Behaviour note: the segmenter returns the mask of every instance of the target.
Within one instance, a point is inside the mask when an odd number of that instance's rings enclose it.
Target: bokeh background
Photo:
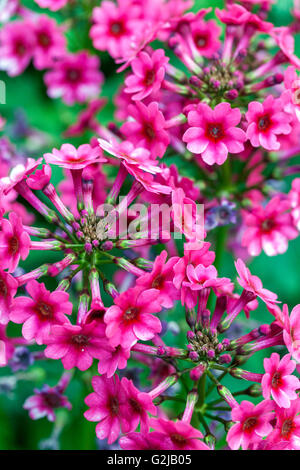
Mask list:
[[[83,401],[85,396],[90,392],[90,370],[85,373],[76,371],[66,393],[73,406],[71,413],[61,410],[58,414],[58,424],[62,429],[57,439],[53,435],[53,424],[44,419],[32,421],[22,406],[26,398],[32,394],[33,388],[40,388],[45,382],[51,385],[55,385],[63,370],[60,361],[41,361],[30,368],[17,382],[8,368],[1,368],[0,373],[0,449],[45,449],[52,448],[85,450],[105,448],[105,442],[100,443],[95,436],[95,424],[85,420],[82,415],[86,408]],[[47,97],[42,73],[30,66],[20,77],[10,78],[5,73],[0,73],[0,79],[6,83],[6,105],[0,105],[0,114],[7,119],[6,133],[20,152],[35,158],[67,141],[61,136],[65,129],[76,121],[77,114],[83,107],[75,105],[69,108],[59,100],[53,100]],[[113,97],[118,87],[123,81],[123,74],[116,74],[116,66],[108,54],[93,50],[88,34],[90,25],[87,19],[87,7],[89,1],[79,0],[67,10],[63,18],[61,13],[53,14],[47,10],[47,14],[56,17],[58,21],[68,21],[71,27],[67,33],[68,47],[72,53],[82,49],[89,49],[101,56],[101,68],[106,78],[101,95],[108,99],[108,103],[99,114],[99,119],[102,125],[114,120],[114,110]],[[280,300],[291,308],[300,302],[300,238],[289,242],[289,249],[285,254],[270,258],[263,254],[250,262],[251,271],[261,277],[265,287],[277,293]],[[291,19],[292,0],[280,0],[274,3],[269,19],[277,26],[288,25]],[[258,322],[263,323],[271,319],[262,307],[248,321],[244,316],[240,321],[240,328],[252,329]],[[219,261],[220,276],[234,277],[235,273],[232,255],[227,251]],[[256,354],[246,368],[261,373],[264,352]],[[223,1],[196,0],[193,11],[206,7],[223,7]],[[172,320],[180,329],[183,315],[179,305],[172,313]],[[39,264],[39,252],[23,264],[24,269],[32,269]],[[142,386],[147,386],[147,376],[149,372],[146,368],[137,371]],[[73,138],[68,140],[75,145],[88,142],[91,135],[88,133],[80,138]],[[184,331],[175,337],[171,332],[169,344],[184,341],[185,327]],[[24,0],[20,3],[36,11],[42,12],[32,0]],[[56,185],[61,180],[62,174],[57,168],[54,175]],[[229,378],[227,383],[234,391],[238,381]],[[300,37],[296,37],[296,54],[300,56]],[[288,191],[290,183],[288,179],[283,182],[283,191]],[[175,155],[171,163],[180,164]],[[218,443],[219,448],[224,447],[224,440]],[[170,414],[176,413],[177,409],[169,409]],[[12,328],[11,334],[19,331],[17,326],[17,331]]]

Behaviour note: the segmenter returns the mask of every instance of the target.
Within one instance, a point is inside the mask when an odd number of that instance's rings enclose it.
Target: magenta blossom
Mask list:
[[[103,81],[103,74],[99,71],[100,63],[98,57],[89,55],[87,52],[83,51],[76,54],[66,54],[62,59],[55,62],[52,69],[47,72],[44,77],[47,88],[48,95],[52,98],[61,98],[67,105],[72,105],[76,102],[83,103],[98,96],[100,92],[100,87]]]
[[[251,274],[250,270],[245,266],[244,262],[239,258],[235,263],[236,268],[239,275],[237,279],[240,285],[246,290],[254,294],[262,299],[266,304],[276,302],[277,296],[276,294],[264,288],[260,279],[256,276]]]
[[[193,39],[195,45],[197,49],[203,57],[210,58],[220,50],[221,43],[219,39],[221,33],[221,29],[214,20],[209,20],[207,21],[203,20],[197,21],[191,21],[191,32]]]
[[[32,189],[37,190],[42,190],[49,184],[51,177],[52,171],[50,166],[48,165],[43,165],[42,169],[40,170],[36,170],[35,173],[29,176],[26,181],[27,185]]]
[[[130,114],[135,120],[126,122],[122,125],[121,130],[124,135],[129,140],[136,146],[145,148],[151,151],[152,158],[162,157],[169,143],[169,137],[167,132],[165,129],[165,120],[163,115],[158,106],[158,102],[152,102],[147,106],[141,102],[136,102],[136,105],[129,105],[128,110]]]
[[[101,6],[93,9],[93,20],[94,24],[90,30],[90,34],[95,48],[102,51],[107,50],[112,57],[116,58],[126,56],[130,47],[133,35],[142,30],[143,23],[138,19],[141,11],[139,6],[131,0],[118,0],[116,5],[113,1],[102,1]]]
[[[161,331],[161,323],[159,319],[150,314],[160,312],[162,305],[158,302],[159,290],[155,289],[144,290],[140,285],[127,290],[118,297],[114,299],[114,305],[108,308],[104,316],[104,320],[106,324],[106,335],[113,347],[120,345],[125,348],[131,348],[139,339],[143,341],[150,340],[153,336]]]
[[[102,162],[105,162],[106,160],[102,155],[101,149],[98,147],[92,147],[88,144],[80,145],[77,150],[72,144],[63,144],[60,150],[54,148],[51,153],[46,153],[44,157],[47,163],[57,165],[63,168],[76,170],[80,170],[91,164]]]
[[[137,428],[138,424],[140,424],[141,432],[146,432],[149,428],[149,418],[148,413],[156,415],[157,411],[152,401],[152,399],[148,393],[140,392],[134,385],[131,380],[129,380],[124,376],[121,381],[123,387],[126,394],[125,403],[121,405],[121,412],[126,418],[126,423],[123,430],[125,433],[133,431]]]
[[[251,143],[255,147],[261,146],[266,149],[271,151],[274,150],[279,150],[280,144],[277,139],[277,135],[286,135],[290,133],[292,129],[289,123],[290,123],[292,119],[291,116],[283,111],[283,105],[281,99],[276,99],[270,94],[263,103],[255,102],[250,103],[246,114],[246,118],[248,122],[247,135]]]
[[[114,377],[109,379],[103,376],[94,376],[92,379],[92,385],[95,391],[85,398],[85,404],[91,408],[84,413],[85,418],[89,421],[93,421],[98,422],[96,429],[96,434],[99,439],[108,439],[108,444],[112,444],[119,436],[121,428],[127,423],[126,419],[120,411],[120,406],[125,403],[125,392],[118,376],[116,374]]]
[[[9,313],[12,301],[17,291],[18,285],[17,281],[8,273],[0,269],[0,325],[6,325],[9,321]]]
[[[35,68],[39,70],[51,67],[58,58],[62,57],[65,53],[66,41],[62,31],[54,20],[45,15],[39,15],[38,20],[33,25],[36,40],[36,44],[33,53],[33,60]]]
[[[164,249],[160,255],[155,258],[152,271],[141,276],[137,279],[136,284],[143,287],[145,290],[150,289],[157,289],[160,293],[157,300],[164,308],[172,308],[174,302],[180,298],[180,291],[173,285],[174,269],[174,265],[178,262],[178,257],[172,257],[167,262],[167,253]]]
[[[250,444],[260,443],[262,437],[267,436],[273,429],[270,422],[274,415],[272,411],[274,406],[270,400],[263,401],[257,405],[245,400],[241,402],[241,404],[233,408],[232,413],[232,420],[236,423],[230,429],[227,436],[227,441],[231,450],[238,450],[241,445],[243,450],[249,449]]]
[[[294,359],[300,364],[300,306],[298,303],[292,310],[290,316],[289,315],[287,305],[284,305],[282,314],[284,327],[283,334],[283,338],[286,346]]]
[[[9,272],[13,272],[18,265],[20,259],[25,260],[29,254],[30,246],[30,237],[24,229],[21,219],[16,213],[12,212],[9,215],[9,220],[3,218],[1,222],[0,241],[0,255],[2,268],[7,268]]]
[[[188,119],[189,129],[183,134],[183,141],[187,143],[187,147],[189,151],[196,154],[200,154],[204,162],[210,165],[216,163],[220,165],[227,159],[228,153],[240,153],[244,148],[243,144],[246,140],[246,136],[243,130],[237,127],[241,119],[241,114],[238,108],[232,109],[229,103],[224,102],[217,105],[214,110],[204,103],[199,103],[196,108],[188,113]]]
[[[64,7],[68,2],[70,0],[35,0],[36,3],[42,8],[48,8],[52,11],[57,11]]]
[[[153,52],[151,56],[146,52],[143,51],[138,54],[137,58],[132,61],[131,65],[133,73],[126,78],[125,83],[126,87],[124,91],[127,93],[132,94],[132,100],[137,101],[144,99],[152,93],[156,93],[160,88],[165,75],[166,63],[167,65],[169,59],[165,55],[164,50],[158,49]]]
[[[31,280],[26,284],[26,289],[30,297],[25,297],[21,296],[14,299],[11,307],[10,318],[14,323],[23,324],[22,332],[25,339],[30,340],[35,339],[38,344],[43,344],[44,339],[48,337],[52,325],[60,323],[64,323],[68,320],[65,315],[70,315],[72,312],[72,304],[69,300],[69,294],[63,291],[57,290],[53,292],[48,291],[43,283],[39,283],[35,280]]]
[[[279,407],[287,408],[290,407],[291,401],[297,399],[298,397],[296,390],[300,388],[300,383],[299,379],[291,374],[292,374],[296,367],[296,362],[290,359],[290,354],[285,355],[281,360],[279,354],[273,353],[269,358],[264,358],[264,368],[266,373],[263,375],[261,384],[263,397],[267,400],[272,395],[274,400]]]
[[[278,408],[276,411],[277,419],[276,424],[274,430],[268,437],[268,441],[274,446],[281,444],[287,444],[284,450],[300,450],[300,399],[298,398],[290,403],[289,408]]]
[[[165,445],[166,445],[165,449],[172,450],[210,450],[208,446],[204,442],[200,440],[203,436],[201,432],[196,429],[186,422],[180,421],[175,422],[161,418],[157,419],[152,418],[150,421],[150,425],[155,431],[159,432],[166,437]]]
[[[29,415],[31,419],[36,420],[45,417],[52,422],[56,420],[55,411],[58,408],[65,408],[69,410],[73,407],[72,406],[66,397],[62,393],[62,392],[58,386],[54,387],[51,387],[45,384],[41,390],[36,389],[34,390],[35,394],[29,397],[25,402],[23,406],[24,409],[29,410]]]
[[[140,432],[131,432],[120,438],[119,443],[122,449],[127,450],[163,450],[168,449],[167,444],[167,439],[165,435],[161,433],[157,432],[148,432],[144,433]]]
[[[253,208],[250,212],[246,212],[244,220],[246,227],[242,239],[242,246],[247,247],[248,251],[251,256],[258,256],[262,250],[269,256],[284,253],[288,247],[288,240],[298,237],[298,232],[294,225],[292,215],[286,211],[290,209],[290,202],[286,200],[281,200],[280,196],[274,196],[265,207],[260,205]]]
[[[31,61],[35,45],[35,37],[32,23],[28,20],[18,20],[4,26],[0,32],[0,70],[5,70],[9,76],[14,76],[21,74]]]
[[[99,374],[106,374],[108,378],[111,378],[115,373],[117,369],[121,370],[126,368],[128,360],[130,356],[130,349],[126,349],[119,345],[114,348],[107,342],[101,351],[101,356],[98,364],[98,368]]]
[[[102,351],[106,344],[104,336],[104,326],[94,321],[88,324],[74,325],[66,322],[62,325],[55,325],[51,328],[49,336],[44,338],[44,343],[48,345],[45,351],[45,356],[54,359],[61,359],[64,367],[67,370],[77,367],[80,370],[86,370],[91,367],[94,358],[101,359]]]

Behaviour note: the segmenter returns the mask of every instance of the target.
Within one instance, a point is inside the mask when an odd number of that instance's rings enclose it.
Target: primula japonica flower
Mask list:
[[[66,54],[66,41],[62,31],[54,20],[45,15],[41,15],[36,22],[33,23],[33,29],[36,40],[35,47],[33,53],[33,60],[35,68],[39,70],[51,67],[54,63],[57,60]]]
[[[151,153],[152,158],[162,157],[169,143],[169,136],[165,129],[165,120],[161,111],[159,110],[157,102],[152,102],[147,106],[141,102],[136,102],[135,106],[131,104],[128,108],[130,114],[134,119],[134,121],[129,121],[123,124],[121,128],[121,131],[130,142],[139,147],[143,147],[149,150]]]
[[[291,360],[289,354],[285,355],[281,360],[279,354],[273,353],[269,358],[264,358],[264,365],[265,373],[262,378],[262,393],[264,398],[267,399],[272,396],[278,406],[284,408],[289,408],[292,400],[298,399],[298,396],[296,390],[300,388],[300,382],[298,378],[292,375],[296,367],[296,362]]]
[[[89,55],[87,52],[83,51],[76,54],[66,54],[60,60],[56,61],[52,68],[46,73],[44,77],[47,88],[48,95],[52,98],[61,98],[66,104],[71,105],[77,102],[82,103],[98,96],[103,79],[103,74],[99,71],[100,63],[98,57]]]
[[[24,260],[27,258],[30,250],[30,237],[24,228],[20,217],[13,212],[9,213],[9,220],[5,219],[1,219],[0,244],[0,250],[1,264],[2,268],[7,268],[9,272],[13,272],[16,268],[19,262],[20,258]]]
[[[186,422],[180,421],[175,422],[161,418],[157,419],[152,418],[150,421],[150,426],[156,431],[162,434],[165,438],[164,445],[163,443],[165,449],[176,450],[210,450],[206,444],[200,440],[203,436],[201,432],[196,429]]]
[[[166,439],[164,434],[157,432],[148,432],[144,433],[140,432],[131,432],[120,438],[119,443],[123,450],[164,450],[168,448],[165,443]]]
[[[23,406],[24,409],[29,410],[29,415],[31,419],[36,420],[45,417],[52,422],[56,420],[55,410],[59,408],[65,408],[69,410],[73,407],[66,397],[62,394],[62,390],[58,386],[54,387],[51,387],[45,384],[41,390],[36,389],[34,390],[35,394],[29,397],[25,402]]]
[[[263,288],[262,281],[256,276],[251,274],[250,270],[245,266],[244,262],[239,258],[235,263],[236,268],[239,276],[237,279],[240,285],[247,291],[251,292],[262,299],[266,303],[273,303],[277,301],[277,295],[267,289]]]
[[[285,443],[287,444],[285,450],[300,450],[300,401],[298,397],[296,400],[292,401],[289,408],[276,408],[276,417],[277,419],[274,430],[268,437],[267,441],[274,446]]]
[[[286,135],[290,133],[292,129],[289,123],[292,119],[291,116],[283,111],[283,105],[281,99],[276,99],[270,94],[263,103],[257,102],[250,102],[246,116],[248,122],[247,135],[253,146],[257,147],[261,146],[267,150],[271,151],[280,149],[280,144],[277,139],[277,135]]]
[[[98,147],[92,147],[88,144],[83,144],[77,149],[71,144],[63,144],[60,150],[54,148],[51,153],[44,154],[44,157],[47,163],[57,165],[63,168],[71,170],[81,170],[87,166],[94,163],[105,162],[106,160],[102,155],[101,149]]]
[[[70,0],[33,0],[42,8],[47,8],[51,10],[52,11],[57,11],[64,7],[68,2]]]
[[[8,273],[0,269],[0,325],[6,325],[9,321],[9,313],[12,301],[17,291],[18,283],[15,278]]]
[[[19,20],[9,23],[3,27],[0,33],[0,69],[6,71],[8,75],[13,76],[20,75],[30,63],[35,45],[36,40],[31,22],[28,20]]]
[[[286,346],[294,359],[299,363],[300,361],[300,306],[299,304],[294,307],[289,315],[287,304],[283,306],[283,311],[282,313],[284,326],[283,335],[284,341]]]
[[[140,423],[141,432],[146,432],[149,427],[149,418],[148,413],[152,415],[156,415],[157,411],[152,401],[151,396],[147,393],[141,392],[134,386],[132,382],[125,377],[122,377],[121,383],[125,392],[125,403],[120,406],[121,413],[126,417],[126,423],[124,423],[123,431],[126,433],[135,430]]]
[[[159,295],[157,300],[164,308],[172,308],[174,301],[180,299],[180,291],[173,285],[174,269],[174,265],[178,262],[178,257],[172,257],[167,262],[167,253],[164,249],[161,254],[157,256],[154,262],[152,271],[137,278],[136,284],[143,287],[146,290],[151,289],[155,289],[159,291]]]
[[[74,325],[66,322],[61,325],[53,325],[48,336],[44,336],[44,344],[48,344],[45,350],[45,356],[54,359],[61,359],[63,365],[66,370],[76,367],[80,370],[86,370],[91,367],[94,358],[100,359],[106,344],[103,325],[97,325],[95,321],[88,324]]]
[[[147,52],[140,52],[136,59],[134,59],[131,63],[133,74],[128,76],[125,81],[126,87],[124,91],[127,93],[132,94],[132,100],[137,101],[145,99],[148,96],[157,92],[160,88],[165,75],[166,65],[169,59],[165,55],[164,49],[155,50],[150,56]]]
[[[210,58],[220,50],[221,43],[219,39],[221,33],[221,29],[214,20],[210,20],[206,21],[201,20],[199,21],[196,20],[191,22],[191,34],[195,45],[198,50],[203,57]]]
[[[30,340],[34,339],[39,344],[43,344],[44,339],[48,337],[52,325],[66,322],[68,317],[64,316],[72,314],[72,304],[69,300],[69,294],[63,291],[57,290],[53,292],[48,291],[43,283],[40,283],[35,280],[31,280],[26,284],[26,289],[30,297],[25,297],[21,296],[14,299],[12,303],[9,318],[15,323],[23,324],[22,333],[25,339]]]
[[[119,436],[121,429],[122,428],[127,425],[127,413],[125,417],[120,409],[121,405],[125,404],[125,391],[119,378],[116,374],[114,377],[109,379],[104,377],[94,376],[92,379],[92,384],[94,392],[89,395],[85,399],[85,403],[91,409],[85,411],[84,415],[87,420],[97,422],[96,430],[96,434],[99,439],[108,439],[108,444],[113,444]]]
[[[216,163],[221,166],[227,158],[229,153],[240,153],[244,148],[243,144],[246,140],[246,136],[243,130],[237,127],[241,119],[241,114],[238,108],[232,109],[229,103],[220,103],[213,109],[203,103],[199,103],[196,108],[188,113],[188,120],[189,128],[185,133],[182,140],[187,143],[188,150],[196,154],[200,154],[205,163],[212,165]]]
[[[115,373],[117,369],[120,370],[125,369],[127,365],[127,362],[130,356],[130,349],[126,349],[119,345],[115,347],[112,347],[107,340],[107,343],[104,343],[104,346],[102,346],[100,359],[98,363],[98,368],[99,374],[106,374],[107,378],[111,378]]]
[[[133,34],[137,34],[143,25],[138,19],[141,11],[141,7],[130,0],[118,0],[117,4],[111,1],[106,1],[102,2],[101,6],[94,8],[92,17],[94,24],[89,32],[95,48],[102,51],[107,50],[111,56],[115,58],[124,56],[129,49]]]
[[[238,450],[241,446],[243,450],[248,449],[250,445],[258,443],[262,440],[261,439],[271,433],[273,428],[270,422],[274,415],[272,402],[269,400],[264,401],[255,406],[253,403],[245,400],[240,405],[233,408],[232,411],[232,420],[236,423],[230,429],[227,436],[227,441],[231,450]]]
[[[274,196],[265,207],[258,205],[254,207],[250,212],[246,212],[244,217],[245,229],[242,239],[242,245],[247,247],[248,251],[251,256],[256,256],[260,254],[262,250],[269,256],[284,253],[288,247],[288,240],[296,238],[299,234],[294,225],[292,215],[287,211],[291,208],[288,200],[281,200],[280,196]]]
[[[150,340],[153,336],[161,331],[161,323],[159,319],[151,314],[160,312],[161,306],[158,300],[160,292],[156,289],[151,289],[145,290],[141,285],[127,290],[118,297],[114,299],[114,305],[108,308],[104,316],[104,321],[106,324],[106,334],[112,346],[116,346],[120,345],[125,348],[131,348],[139,339],[145,341]]]

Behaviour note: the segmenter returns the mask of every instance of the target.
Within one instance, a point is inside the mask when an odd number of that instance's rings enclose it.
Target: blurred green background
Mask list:
[[[7,379],[11,372],[7,368],[0,370],[0,449],[37,449],[42,447],[49,448],[49,443],[42,443],[53,433],[53,425],[45,419],[32,421],[22,406],[26,398],[31,395],[34,387],[41,387],[44,382],[54,386],[63,370],[60,361],[44,361],[30,368],[28,377],[18,381],[15,388]],[[7,105],[0,105],[0,114],[6,118],[9,126],[13,124],[17,113],[22,112],[28,121],[29,126],[40,132],[44,140],[44,151],[48,151],[53,147],[58,147],[65,141],[62,137],[63,131],[76,120],[77,113],[82,107],[78,106],[68,107],[59,100],[51,100],[47,96],[42,73],[30,67],[21,76],[9,79],[6,74],[0,72],[0,79],[6,83],[7,91]],[[291,308],[300,301],[300,238],[290,242],[288,251],[283,255],[270,258],[263,254],[250,263],[251,271],[262,278],[265,287],[277,293],[280,300]],[[84,397],[91,391],[90,382],[92,371],[81,373],[76,371],[66,393],[73,406],[72,412],[68,413],[63,410],[58,413],[59,421],[64,425],[59,440],[61,449],[95,449],[99,447],[95,434],[95,424],[85,420],[82,415],[86,408],[83,402]],[[108,97],[108,103],[99,115],[100,123],[105,124],[112,120],[114,111],[113,98],[117,88],[123,81],[122,74],[118,75],[113,60],[105,53],[98,53],[101,59],[103,71],[106,77],[101,96]],[[72,28],[67,34],[69,49],[73,51],[85,48],[93,49],[88,34],[89,23],[85,20],[74,21]],[[288,25],[291,19],[292,0],[280,0],[274,4],[269,19],[277,26]],[[220,264],[220,275],[235,278],[235,273],[232,256],[225,252]],[[68,10],[64,19],[60,14],[52,15],[59,20],[73,20],[84,7],[84,1]],[[263,353],[258,353],[246,367],[250,370],[261,372]],[[209,6],[222,7],[224,1],[195,0],[194,10]],[[258,321],[263,323],[271,319],[264,309],[259,309],[251,318],[251,325]],[[182,320],[182,311],[179,305],[172,314],[172,319],[180,324]],[[38,265],[38,253],[23,266],[31,269]],[[32,0],[24,0],[22,4],[42,13]],[[34,140],[30,148],[30,155],[37,158],[42,150],[36,151]],[[75,145],[86,142],[90,135],[77,139],[68,139]],[[231,389],[240,388],[237,380],[228,378]],[[14,141],[18,149],[22,150],[24,143],[22,139]],[[147,384],[147,369],[141,375],[143,384]],[[296,37],[296,51],[300,54],[300,39]],[[55,174],[56,183],[60,180],[62,174],[58,170]],[[178,340],[170,334],[169,345]],[[184,341],[185,327],[180,340]],[[285,191],[290,188],[287,180]],[[14,390],[8,392],[9,387]]]

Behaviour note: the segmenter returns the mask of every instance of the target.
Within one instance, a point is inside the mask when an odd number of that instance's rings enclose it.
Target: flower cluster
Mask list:
[[[0,138],[0,367],[10,368],[17,380],[35,380],[34,370],[42,369],[45,362],[53,365],[57,380],[53,386],[43,382],[23,404],[31,419],[45,418],[55,422],[76,404],[64,394],[72,383],[74,370],[84,390],[85,419],[96,423],[96,437],[127,450],[214,450],[226,441],[227,448],[234,450],[300,450],[300,303],[290,310],[248,267],[249,257],[280,255],[288,250],[289,241],[297,238],[300,230],[300,181],[296,159],[300,151],[299,60],[295,53],[293,34],[299,30],[299,2],[293,10],[293,23],[280,28],[267,21],[272,1],[225,2],[227,7],[188,11],[193,4],[188,0],[105,0],[74,8],[74,18],[68,18],[74,5],[70,0],[34,0],[38,6],[56,12],[57,16],[29,10],[16,0],[0,10],[0,69],[12,78],[27,72],[42,74],[49,99],[60,99],[67,110],[63,116],[64,134],[55,146],[20,120],[12,127],[0,115],[0,129],[8,135]],[[105,76],[99,65],[106,51],[115,62],[122,82],[113,97],[116,122],[107,123],[96,115],[105,111],[107,100],[99,96]],[[10,141],[21,135],[24,141],[39,141],[35,159],[25,146],[23,154]],[[69,39],[84,17],[87,35],[77,48]],[[236,267],[236,275],[227,274],[221,263],[224,248],[233,256],[230,269]],[[147,377],[137,381],[136,365],[148,371]],[[67,120],[70,112],[78,113],[75,123]],[[281,183],[291,176],[287,190]],[[262,314],[268,323],[254,320]],[[241,381],[252,382],[239,389]]]

